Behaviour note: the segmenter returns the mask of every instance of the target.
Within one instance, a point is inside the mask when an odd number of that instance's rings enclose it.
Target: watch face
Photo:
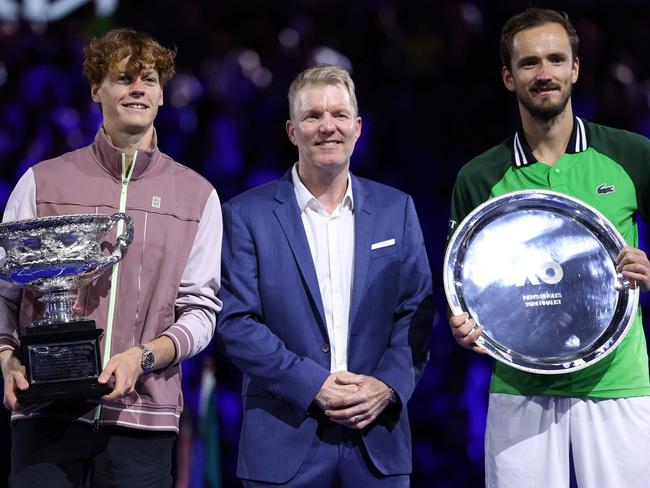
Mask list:
[[[139,347],[142,351],[143,357],[142,355],[141,367],[144,373],[150,372],[153,368],[155,360],[153,353],[148,349],[144,346],[140,345]]]
[[[466,312],[485,328],[478,342],[496,359],[516,368],[542,374],[564,373],[581,369],[605,357],[619,344],[629,329],[635,315],[638,301],[638,290],[629,289],[616,271],[615,257],[626,244],[613,225],[600,213],[580,201],[555,192],[530,190],[507,194],[484,203],[473,211],[461,224],[449,243],[444,266],[445,289],[450,307],[454,314]]]

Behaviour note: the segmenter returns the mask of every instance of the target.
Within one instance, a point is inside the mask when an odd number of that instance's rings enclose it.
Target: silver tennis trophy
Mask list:
[[[97,328],[94,319],[74,314],[73,308],[78,288],[90,283],[121,260],[133,237],[133,224],[131,218],[122,212],[111,215],[70,215],[38,218],[0,224],[0,246],[5,250],[5,259],[0,271],[0,279],[41,294],[38,301],[44,305],[44,316],[26,326],[20,338],[20,350],[29,386],[27,390],[18,392],[18,400],[24,404],[73,398],[95,398],[109,393],[111,388],[96,381],[102,369],[100,340],[103,330]],[[105,235],[119,221],[118,232],[122,229],[114,244],[104,241]]]
[[[463,220],[448,244],[444,265],[444,286],[450,308],[454,315],[466,312],[485,329],[477,343],[485,348],[491,356],[512,367],[539,374],[556,374],[577,371],[601,360],[613,351],[627,333],[636,315],[639,296],[638,287],[632,290],[616,269],[616,257],[626,244],[619,232],[600,212],[581,201],[556,192],[540,190],[526,190],[511,193],[492,199],[479,206]]]

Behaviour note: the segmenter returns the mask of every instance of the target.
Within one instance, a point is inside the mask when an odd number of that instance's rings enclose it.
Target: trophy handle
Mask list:
[[[122,234],[117,237],[115,247],[110,256],[106,256],[101,259],[95,271],[101,271],[112,266],[122,259],[125,251],[133,239],[134,233],[134,226],[131,217],[124,213],[118,212],[110,216],[110,223],[109,230],[114,225],[121,220],[125,221],[126,228]]]

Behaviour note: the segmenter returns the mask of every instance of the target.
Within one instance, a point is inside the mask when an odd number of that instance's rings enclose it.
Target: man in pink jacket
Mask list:
[[[11,195],[4,214],[3,222],[53,215],[126,212],[134,221],[135,235],[124,259],[92,284],[80,290],[74,311],[92,318],[105,333],[102,338],[103,369],[98,382],[110,384],[112,392],[97,401],[54,402],[36,409],[19,404],[16,393],[29,387],[19,353],[20,337],[26,326],[38,316],[35,296],[0,281],[0,363],[4,380],[4,405],[12,411],[12,486],[81,486],[89,475],[93,486],[146,487],[171,486],[171,457],[182,406],[179,362],[201,351],[213,337],[216,315],[222,306],[218,298],[222,226],[219,198],[211,184],[197,174],[159,151],[153,122],[163,101],[163,86],[174,74],[174,53],[147,35],[128,29],[116,29],[92,41],[85,52],[84,72],[90,82],[92,100],[101,106],[103,120],[93,144],[33,166],[23,175]]]

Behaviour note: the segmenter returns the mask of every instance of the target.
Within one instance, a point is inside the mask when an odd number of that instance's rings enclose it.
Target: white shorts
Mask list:
[[[490,394],[486,429],[485,448],[486,488],[560,488],[569,487],[570,472],[569,449],[572,450],[576,479],[580,488],[650,488],[650,397],[611,399],[598,399]]]

